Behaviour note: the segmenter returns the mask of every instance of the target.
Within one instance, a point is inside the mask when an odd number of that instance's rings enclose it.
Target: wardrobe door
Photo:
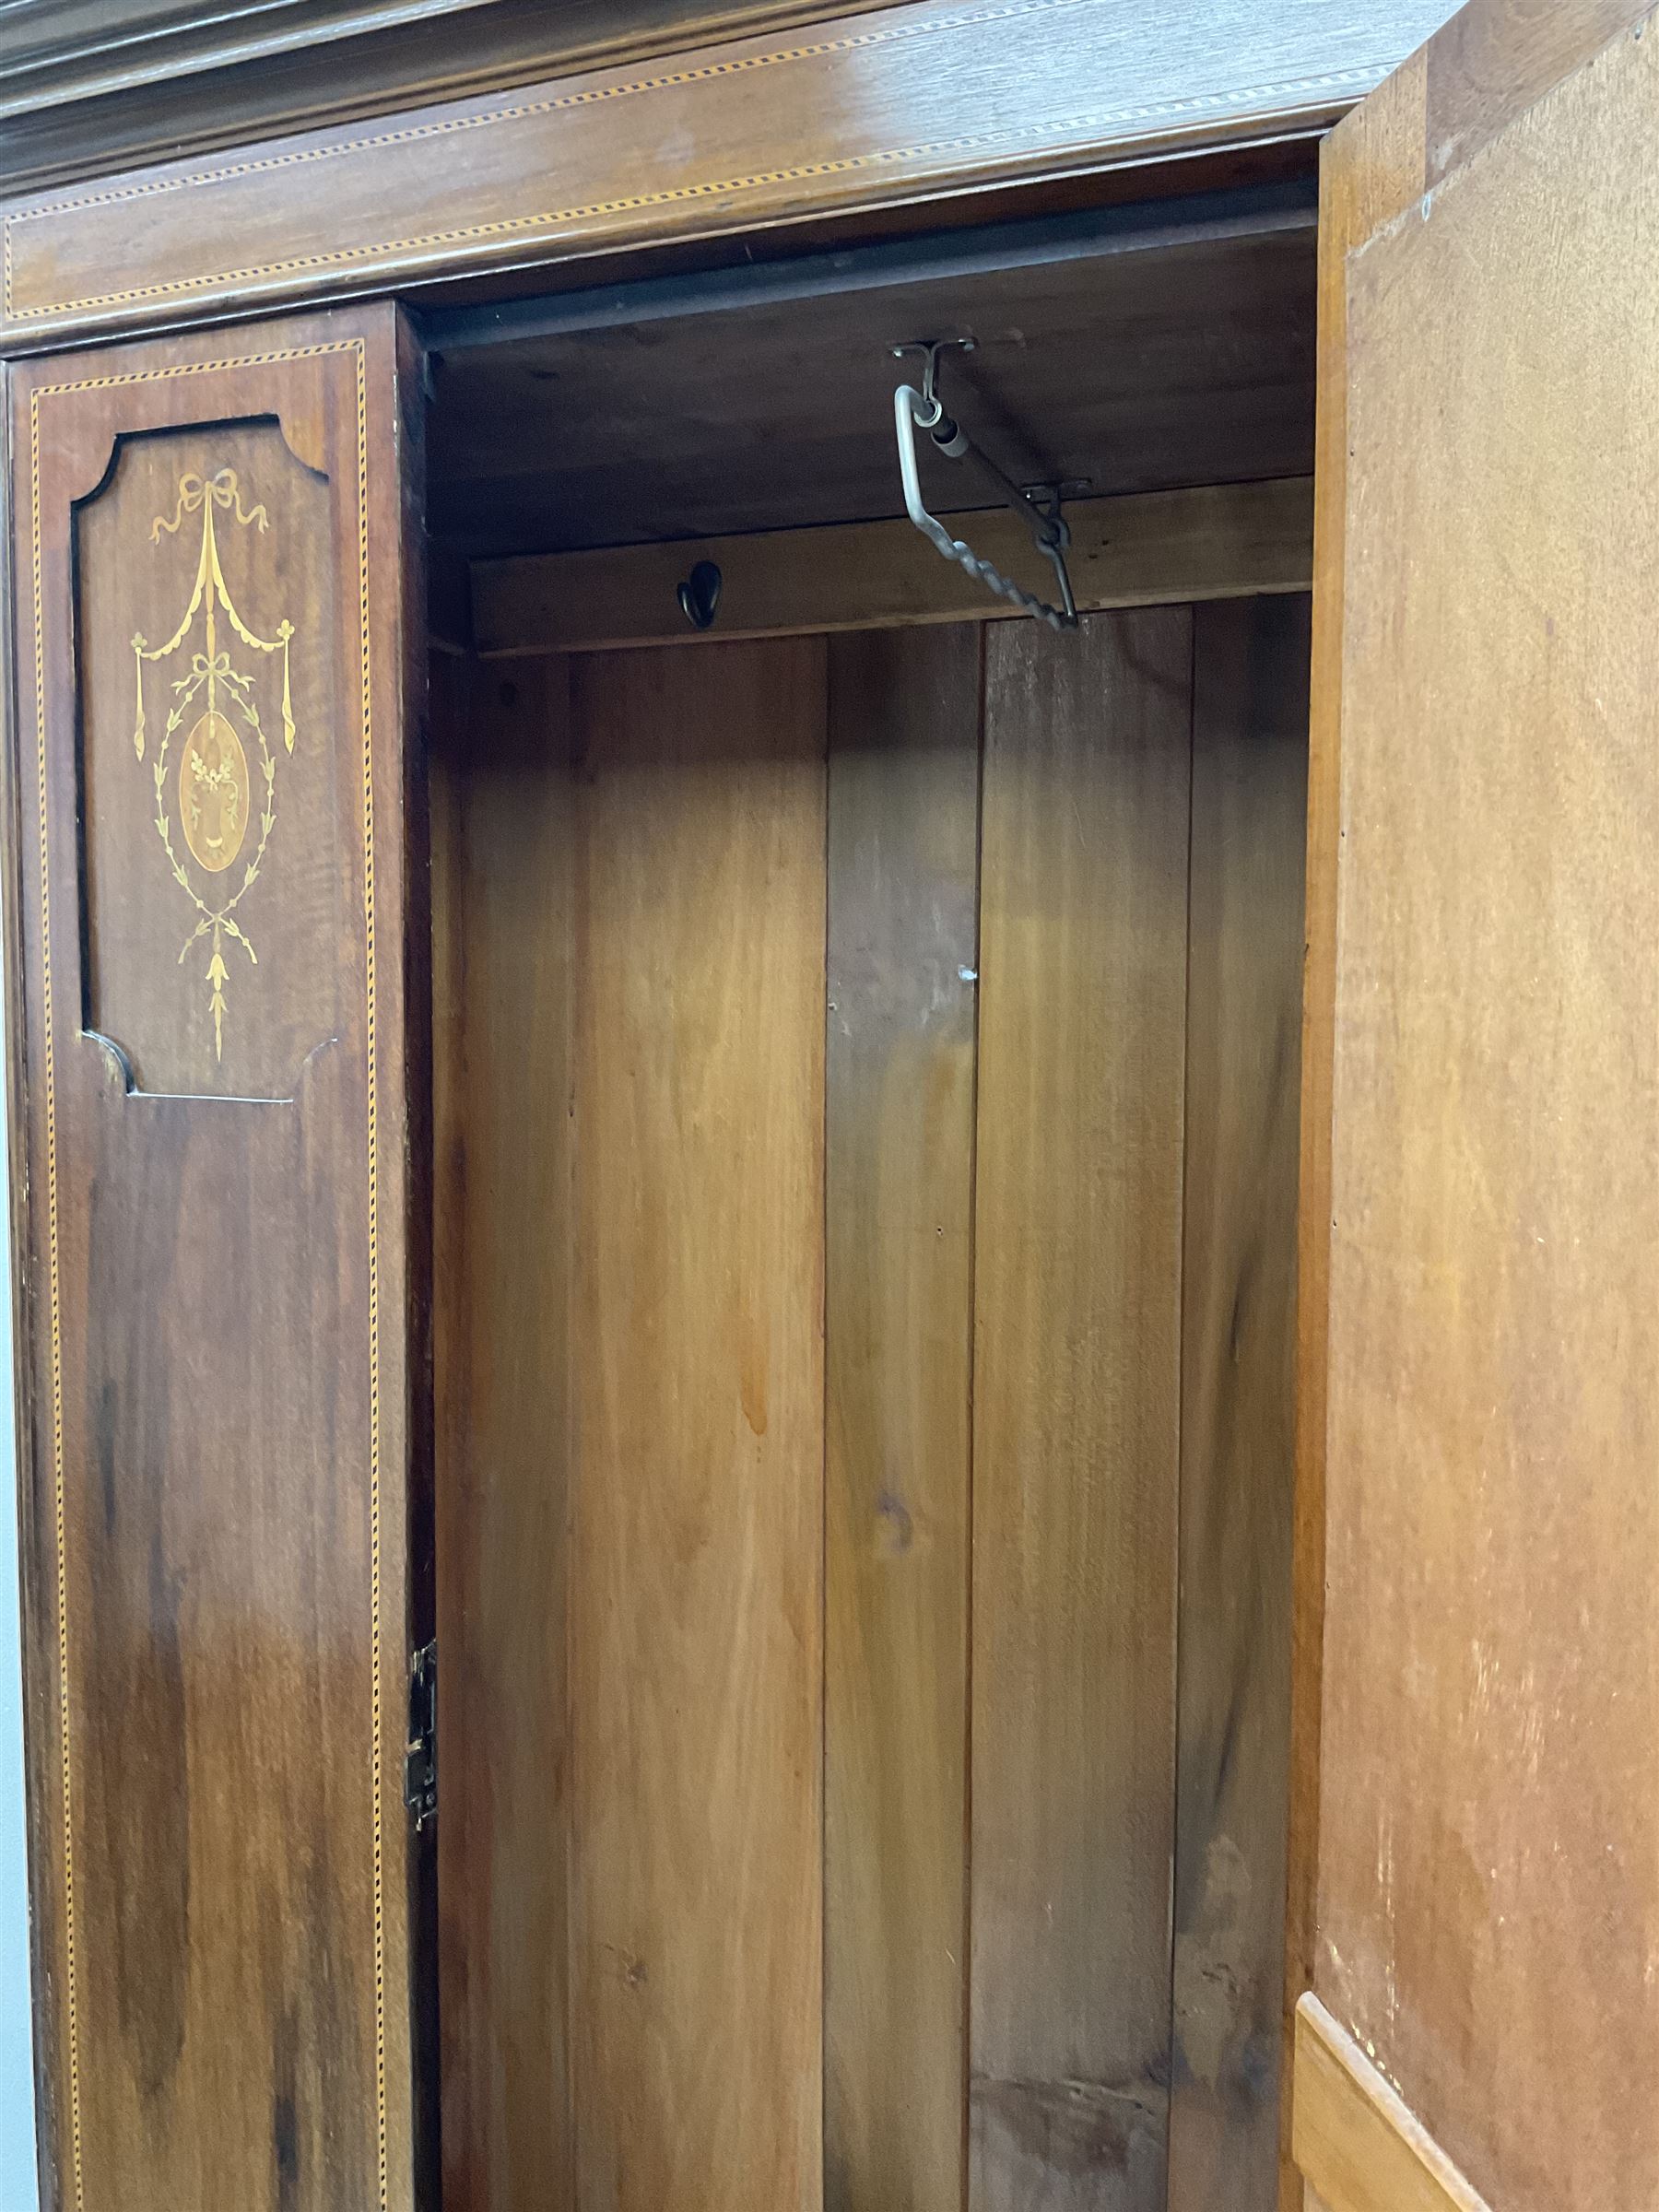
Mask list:
[[[1659,173],[1659,26],[1630,0],[1477,1],[1335,133],[1325,156],[1309,1051],[1303,1195],[1303,1528],[1325,1507],[1324,1551],[1303,1550],[1303,1631],[1324,1636],[1323,1704],[1302,1704],[1302,1769],[1323,1719],[1313,1917],[1292,1931],[1305,1977],[1295,2079],[1295,2144],[1303,2172],[1330,2210],[1488,2202],[1505,2212],[1632,2212],[1659,2199],[1659,327],[1652,270]]]
[[[428,1071],[418,660],[418,375],[395,311],[375,307],[41,361],[12,371],[10,428],[16,665],[9,947],[29,1767],[43,2205],[68,2212],[400,2212],[421,2200],[424,2013],[418,1940],[429,1847],[403,1801],[411,1654],[429,1636],[429,1500],[421,1144]]]

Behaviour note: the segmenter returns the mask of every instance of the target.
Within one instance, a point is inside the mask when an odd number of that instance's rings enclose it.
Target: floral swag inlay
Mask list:
[[[189,653],[171,685],[172,701],[153,765],[154,823],[173,878],[194,910],[195,921],[178,955],[181,966],[196,946],[207,940],[206,974],[217,1060],[222,1058],[227,982],[226,942],[237,945],[256,966],[258,954],[235,912],[260,873],[276,821],[276,759],[261,717],[253,677],[233,665],[232,651],[221,642],[220,616],[241,644],[258,655],[282,655],[282,742],[291,757],[296,743],[288,670],[293,622],[284,618],[271,639],[258,636],[238,614],[220,565],[215,512],[264,533],[269,522],[263,505],[244,508],[236,472],[225,466],[210,477],[183,475],[173,515],[155,518],[151,544],[179,532],[188,515],[202,517],[201,548],[193,588],[182,619],[167,642],[151,649],[141,632],[133,638],[135,675],[135,751],[142,763],[147,750],[144,669]],[[173,791],[183,853],[175,842],[168,763],[178,742]],[[255,842],[232,892],[222,896],[253,830]],[[258,757],[253,777],[241,733],[251,737]],[[179,735],[194,707],[197,715],[182,739]]]

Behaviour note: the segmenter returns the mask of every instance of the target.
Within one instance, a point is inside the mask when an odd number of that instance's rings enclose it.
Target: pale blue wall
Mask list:
[[[0,1206],[0,2212],[36,2212],[23,1791],[14,1426],[11,1412],[11,1316],[9,1238]],[[4,1116],[0,1113],[0,1189],[4,1189]]]

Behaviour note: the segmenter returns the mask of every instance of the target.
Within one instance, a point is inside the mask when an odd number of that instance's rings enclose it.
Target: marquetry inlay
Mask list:
[[[179,532],[190,516],[201,516],[200,555],[189,600],[171,637],[152,648],[140,631],[133,639],[136,694],[134,747],[141,765],[147,751],[146,666],[181,671],[170,678],[171,703],[150,769],[155,794],[154,825],[171,876],[195,914],[177,957],[182,967],[202,945],[217,1060],[222,1060],[229,944],[256,967],[259,956],[236,911],[261,874],[276,823],[277,759],[259,704],[260,682],[249,655],[281,661],[281,745],[290,757],[296,745],[288,654],[295,624],[285,616],[266,638],[243,620],[227,582],[218,550],[216,511],[242,529],[269,527],[265,506],[245,507],[236,472],[226,465],[206,477],[192,473],[181,477],[174,513],[155,518],[151,543]],[[176,774],[170,782],[170,755],[177,745]],[[247,851],[239,877],[228,876]],[[184,851],[173,834],[176,818]],[[251,772],[248,743],[256,756]]]

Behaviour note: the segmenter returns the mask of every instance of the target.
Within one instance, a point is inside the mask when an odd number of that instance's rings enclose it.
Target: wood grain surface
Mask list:
[[[813,30],[688,47],[669,65],[606,69],[138,171],[115,183],[16,199],[5,209],[6,281],[0,335],[45,335],[131,325],[165,315],[301,298],[727,232],[972,188],[1324,129],[1444,16],[1444,0],[1317,10],[1206,0],[1201,19],[1173,0],[1130,7],[1124,0],[908,0],[906,5],[830,18]]]
[[[34,192],[155,162],[518,84],[606,60],[641,56],[743,30],[778,29],[823,11],[799,0],[738,0],[731,8],[687,8],[680,0],[221,0],[206,8],[197,0],[13,0],[0,24],[0,193]]]
[[[741,32],[807,23],[825,13],[821,0],[740,0],[725,8],[664,0],[233,0],[207,10],[186,0],[11,0],[0,33],[0,192],[29,191],[147,163],[530,82],[605,62],[700,45]],[[1447,13],[1444,0],[1355,0],[1311,17],[1289,0],[1250,7],[1241,0],[1138,0],[1108,21],[1126,99],[1178,67],[1198,87],[1225,85],[1233,70],[1240,88],[1288,74],[1352,73],[1352,100]]]
[[[1188,962],[1180,1537],[1178,1779],[1174,1903],[1174,2040],[1168,2203],[1172,2212],[1207,2212],[1219,2204],[1267,2212],[1277,2198],[1288,1757],[1298,1110],[1310,609],[1306,597],[1202,607],[1194,616],[1190,951]]]
[[[353,825],[338,822],[335,788],[351,746],[347,663],[336,646],[352,613],[336,582],[329,480],[297,454],[276,421],[226,425],[119,442],[102,483],[76,507],[73,538],[79,623],[85,1021],[120,1051],[138,1088],[159,1093],[291,1099],[306,1059],[337,1031],[343,981],[335,953],[338,881]],[[211,692],[194,663],[207,649],[207,607],[177,653],[135,669],[135,632],[159,653],[190,605],[202,556],[204,513],[183,508],[190,487],[212,479],[225,488],[226,506],[213,499],[214,543],[231,608],[256,635],[272,641],[284,619],[296,625],[292,644],[269,654],[244,645],[222,604],[210,609],[226,674]],[[221,823],[216,800],[194,780],[204,763],[194,736],[217,694],[213,725],[241,774]],[[245,867],[257,870],[231,916],[235,933],[208,931],[181,952],[202,913],[180,884],[170,897],[155,896],[158,864],[167,882],[175,858],[215,911],[241,888]],[[229,864],[204,874],[189,841],[218,827]],[[240,711],[232,677],[249,678],[253,722]],[[272,829],[263,836],[263,765],[269,764]],[[286,698],[296,735],[290,754],[283,732]],[[159,993],[154,980],[171,970],[179,987]],[[135,757],[141,694],[144,753]],[[208,973],[217,959],[227,969],[216,986]]]
[[[1298,1237],[1296,1483],[1294,1520],[1290,1772],[1282,2057],[1290,2052],[1296,2005],[1315,1979],[1325,1547],[1326,1400],[1331,1230],[1330,1198],[1342,724],[1341,686],[1345,549],[1347,515],[1347,265],[1348,253],[1421,189],[1424,157],[1424,58],[1420,54],[1389,79],[1327,143],[1322,158],[1314,533]],[[1293,2072],[1281,2065],[1281,2212],[1301,2212],[1303,2183],[1290,2153]]]
[[[1473,158],[1487,143],[1594,54],[1652,16],[1652,0],[1555,0],[1547,7],[1510,0],[1476,0],[1454,12],[1434,37],[1422,81],[1425,98],[1425,180],[1430,188]]]
[[[442,347],[432,414],[431,530],[468,557],[533,555],[879,522],[905,515],[893,430],[894,388],[920,372],[917,359],[894,360],[895,333],[972,334],[972,352],[951,351],[940,368],[946,400],[1016,482],[1082,486],[1067,506],[1079,576],[1135,577],[1141,597],[1182,595],[1148,543],[1144,575],[1114,543],[1113,514],[1089,499],[1307,476],[1312,457],[1316,250],[1312,191],[1278,185],[1223,201],[1181,198],[1096,217],[1091,238],[1057,229],[1046,253],[1017,229],[995,266],[988,240],[969,253],[944,238],[894,253],[814,254],[805,265],[687,286],[677,295],[653,288],[548,304],[576,325],[470,345],[463,330]],[[845,536],[806,539],[794,559],[796,594],[819,589],[821,627],[847,627],[845,571],[832,567]],[[921,438],[918,463],[924,496],[940,512],[995,504],[979,472],[945,461]],[[988,516],[990,556],[1031,587],[1052,588],[1053,574],[1016,515]],[[912,603],[905,561],[890,558],[866,578],[865,620]],[[950,568],[911,548],[907,572],[927,579]],[[735,565],[726,619],[740,621],[746,571]],[[778,547],[751,548],[769,573]]]
[[[1192,613],[1167,609],[1092,618],[1070,639],[1012,624],[988,634],[982,891],[975,1341],[971,2193],[973,2212],[1017,2204],[1031,2212],[1147,2212],[1163,2202],[1171,2023],[1169,1899],[1174,1817],[1174,1634]]]
[[[1167,2085],[1174,2069],[1174,2188],[1194,2201],[1223,2174],[1241,2206],[1271,2201],[1288,1638],[1284,1614],[1304,602],[1092,618],[1077,639],[1029,624],[520,660],[444,663],[441,790],[446,1633],[456,1698],[472,1700],[468,1807],[445,1846],[449,2172],[464,2204],[507,2205],[537,2156],[568,2190],[567,2069],[584,2203],[641,2203],[661,2194],[834,2212],[1163,2202]],[[559,1574],[548,1485],[574,1487],[575,1527],[561,1572],[531,1630],[505,1614]],[[1189,1587],[1175,1759],[1178,1570]],[[568,1084],[559,1077],[564,999],[579,999]]]
[[[1479,50],[1493,135],[1347,259],[1344,381],[1348,459],[1342,606],[1332,1143],[1325,1647],[1316,1990],[1477,2190],[1509,2211],[1646,2206],[1659,2190],[1659,2030],[1647,1966],[1659,1913],[1650,1749],[1659,1715],[1653,1604],[1658,1075],[1649,975],[1656,925],[1649,497],[1655,399],[1653,299],[1641,281],[1659,53],[1646,22],[1621,32],[1604,8],[1574,7],[1547,25],[1558,85],[1534,67],[1547,11],[1494,6],[1427,59],[1426,112],[1450,131],[1439,70]]]
[[[505,672],[449,654],[434,656],[432,715],[438,1618],[442,1664],[440,1854],[443,2067],[442,2144],[445,2203],[467,2212],[509,2212],[531,2200],[549,2212],[573,2212],[575,2182],[568,1991],[571,1830],[567,1539],[576,1451],[570,1299],[573,1260],[573,808],[568,664],[549,658]]]
[[[18,637],[14,614],[17,569],[11,523],[13,423],[10,367],[0,363],[0,483],[5,485],[8,511],[0,533],[0,601],[8,615],[0,624],[0,931],[4,932],[0,980],[5,994],[6,1111],[13,1399],[19,1534],[24,1539],[17,1559],[19,1622],[34,1616],[41,1560],[29,1551],[29,1491],[25,1475],[33,1452],[33,1418],[27,1354],[31,1323],[25,1236],[28,1201],[27,1156],[29,1088],[27,1028],[21,1006],[23,830],[22,799],[23,767],[16,735]],[[57,2202],[52,2078],[38,2032],[30,2037],[33,2136],[40,2203]],[[41,1798],[25,1781],[24,1809],[29,1865],[40,1867],[48,1849]],[[26,1677],[22,1685],[25,1729],[39,1727],[40,1684]],[[30,1947],[31,1988],[40,1959]]]
[[[981,629],[838,638],[828,653],[830,772],[826,1209],[829,1418],[825,1725],[825,2194],[830,2212],[960,2212],[965,2079],[967,1706]]]
[[[823,644],[803,641],[733,647],[712,685],[707,657],[683,652],[584,659],[571,675],[581,784],[576,962],[579,1252],[575,1312],[579,1460],[571,1588],[576,1844],[573,1953],[579,2202],[629,2212],[812,2212],[821,2200],[825,736]]]
[[[1309,2212],[1489,2212],[1488,2207],[1371,2061],[1313,1995],[1302,1998],[1296,2016],[1295,2063],[1298,2085],[1295,2153],[1308,2179]]]
[[[400,1792],[409,1648],[430,1633],[425,1242],[417,1169],[427,1064],[423,819],[405,771],[418,750],[423,686],[406,672],[405,599],[420,589],[405,510],[420,479],[401,403],[412,366],[389,308],[36,366],[12,376],[16,570],[25,580],[18,754],[27,838],[11,863],[24,937],[11,998],[29,1071],[19,1130],[27,1200],[17,1227],[29,1314],[21,1347],[27,1700],[44,2162],[65,2207],[221,2206],[276,2212],[412,2205],[425,2164],[418,2089],[429,1848],[411,1844]],[[201,944],[178,959],[194,916],[156,831],[161,708],[135,757],[131,596],[156,552],[149,512],[118,464],[106,494],[122,535],[72,575],[73,520],[130,437],[184,476],[210,481],[222,432],[255,503],[271,471],[266,569],[240,571],[234,516],[218,505],[228,580],[253,624],[290,616],[308,701],[288,756],[266,669],[252,692],[280,755],[276,827],[238,915],[261,956],[229,985],[229,1019],[248,1060],[214,1059]],[[94,964],[121,932],[146,945],[157,912],[173,915],[177,940],[120,984],[119,1021],[139,1050],[167,1039],[175,1096],[134,1088],[120,1053],[85,1028]],[[296,987],[320,1021],[277,1099],[256,1078],[288,1050],[283,1014]],[[297,466],[326,487],[316,513],[286,503]],[[241,427],[276,421],[288,453]],[[96,900],[86,855],[107,862]],[[124,652],[100,658],[112,622]],[[181,526],[200,544],[201,505]]]
[[[476,561],[470,569],[477,650],[490,656],[695,641],[675,597],[677,585],[699,560],[713,560],[724,578],[716,626],[702,636],[710,645],[753,635],[852,630],[999,618],[1005,611],[962,570],[939,559],[906,519],[589,551]],[[1072,538],[1067,562],[1077,604],[1084,611],[1306,590],[1311,577],[1312,481],[1294,477],[1075,502],[1065,510]],[[1021,520],[1005,508],[955,516],[950,526],[1009,574],[1026,574],[1033,590],[1048,589]]]

